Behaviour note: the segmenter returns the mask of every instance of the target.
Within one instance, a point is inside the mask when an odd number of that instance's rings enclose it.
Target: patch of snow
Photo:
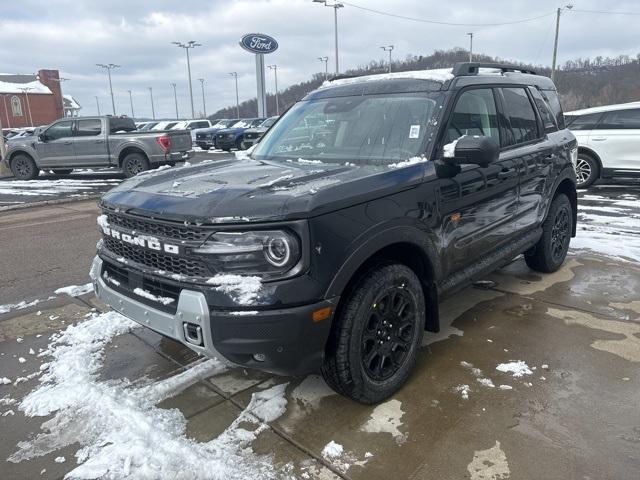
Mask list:
[[[298,164],[307,165],[315,165],[322,164],[325,163],[320,160],[311,160],[300,158],[298,158],[297,161]]]
[[[459,140],[465,136],[466,135],[462,135],[462,136],[452,142],[445,145],[444,144],[443,151],[443,157],[446,158],[454,158],[455,156],[455,149],[457,144]]]
[[[7,411],[2,414],[3,418],[4,417],[11,415],[11,416],[15,415],[15,412],[11,409]]]
[[[57,457],[53,460],[57,463],[64,463],[66,460],[64,456],[58,456],[60,457]]]
[[[340,444],[336,443],[333,439],[330,442],[326,444],[322,451],[322,456],[326,458],[333,458],[341,456],[344,452],[344,447]]]
[[[1,377],[0,380],[0,384],[7,385],[12,383],[12,382],[9,378],[5,377]]]
[[[207,284],[216,285],[215,290],[230,295],[239,305],[249,305],[257,298],[260,292],[262,285],[260,277],[254,276],[245,276],[230,274],[219,274],[207,280]]]
[[[500,442],[496,441],[495,445],[487,450],[475,451],[472,461],[468,464],[467,469],[471,480],[508,480],[510,477],[510,472],[506,456],[500,445]]]
[[[512,361],[508,363],[504,363],[497,365],[496,370],[506,373],[511,373],[513,377],[519,378],[523,376],[532,374],[532,372],[524,361],[520,360],[516,361]]]
[[[513,388],[512,386],[504,384],[500,384],[502,385],[499,385],[499,389],[504,390],[512,390]]]
[[[30,302],[24,301],[14,304],[10,304],[0,305],[0,314],[8,313],[13,310],[19,310],[23,309],[28,308],[37,304],[41,301],[37,299]]]
[[[463,384],[456,386],[454,389],[455,392],[460,393],[461,397],[465,400],[468,400],[469,396],[470,389],[470,385]]]
[[[25,363],[26,361],[27,360],[23,357],[19,357],[18,359],[19,363]]]
[[[491,379],[487,378],[477,378],[477,380],[482,386],[490,388],[495,388],[495,386]]]
[[[273,186],[274,184],[294,178],[294,174],[287,174],[289,175],[284,175],[277,178],[273,180],[260,185],[258,186],[261,188],[267,188]]]
[[[168,305],[174,302],[175,299],[169,297],[157,296],[148,291],[138,287],[137,287],[132,291],[137,295],[143,297],[156,302],[160,303],[164,305]]]
[[[452,68],[443,68],[442,69],[420,70],[416,71],[396,72],[381,74],[377,74],[332,80],[324,81],[323,87],[342,85],[346,85],[356,83],[374,81],[381,81],[397,79],[413,79],[428,80],[443,83],[453,78]]]
[[[404,413],[401,402],[395,399],[391,400],[379,405],[374,409],[369,418],[358,430],[371,433],[388,433],[392,435],[398,444],[402,443],[406,440],[407,436],[398,429],[403,425],[401,419]]]
[[[403,168],[417,164],[424,163],[428,161],[428,159],[424,156],[417,156],[400,162],[389,164],[388,167],[391,168],[395,169],[399,168]]]
[[[229,223],[250,222],[250,218],[243,216],[231,216],[229,217],[215,217],[210,219],[211,223],[216,223],[214,224],[223,223]]]
[[[256,311],[232,311],[231,310],[230,315],[237,316],[251,316],[256,315],[260,312]]]
[[[91,282],[84,285],[72,285],[65,287],[57,289],[54,293],[59,294],[66,294],[70,296],[75,297],[83,295],[93,291],[93,285]]]

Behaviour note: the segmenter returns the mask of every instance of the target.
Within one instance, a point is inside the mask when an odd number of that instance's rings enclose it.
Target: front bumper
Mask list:
[[[216,138],[215,142],[216,146],[217,149],[228,150],[229,150],[236,147],[236,139],[235,137],[233,138]]]
[[[279,309],[265,309],[246,311],[220,309],[208,304],[205,295],[194,286],[181,290],[175,314],[154,308],[112,288],[106,283],[102,275],[104,261],[96,255],[90,273],[97,297],[115,310],[140,324],[181,343],[200,354],[225,360],[231,363],[283,375],[304,375],[317,371],[322,363],[325,348],[338,298],[318,302],[313,304]],[[202,339],[201,345],[196,345],[186,337],[185,324],[200,327]],[[321,321],[313,321],[313,313],[329,306],[332,315]]]

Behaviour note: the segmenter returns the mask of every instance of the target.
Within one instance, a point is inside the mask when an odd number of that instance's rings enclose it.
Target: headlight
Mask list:
[[[284,230],[266,230],[264,231],[234,232],[218,232],[212,235],[202,246],[192,249],[192,253],[206,256],[208,261],[216,271],[223,273],[240,273],[246,275],[258,275],[264,278],[269,278],[281,276],[297,265],[301,258],[301,250],[300,241],[294,233]]]

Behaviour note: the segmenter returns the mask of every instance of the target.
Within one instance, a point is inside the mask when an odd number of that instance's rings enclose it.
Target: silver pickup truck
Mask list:
[[[35,135],[13,142],[8,142],[5,160],[16,178],[24,180],[29,180],[37,177],[41,169],[51,170],[55,173],[62,174],[70,173],[74,168],[111,167],[120,168],[128,178],[142,171],[162,165],[188,160],[194,155],[190,132],[185,130],[157,131],[137,131],[133,119],[107,116],[101,117],[85,117],[61,119],[53,123]]]

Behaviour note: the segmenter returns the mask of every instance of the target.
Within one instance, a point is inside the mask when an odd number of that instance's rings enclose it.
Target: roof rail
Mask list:
[[[500,69],[503,73],[508,72],[519,72],[525,74],[538,75],[535,71],[527,68],[509,64],[491,63],[469,62],[457,62],[453,68],[452,72],[454,76],[469,76],[478,75],[480,67],[481,68]]]

